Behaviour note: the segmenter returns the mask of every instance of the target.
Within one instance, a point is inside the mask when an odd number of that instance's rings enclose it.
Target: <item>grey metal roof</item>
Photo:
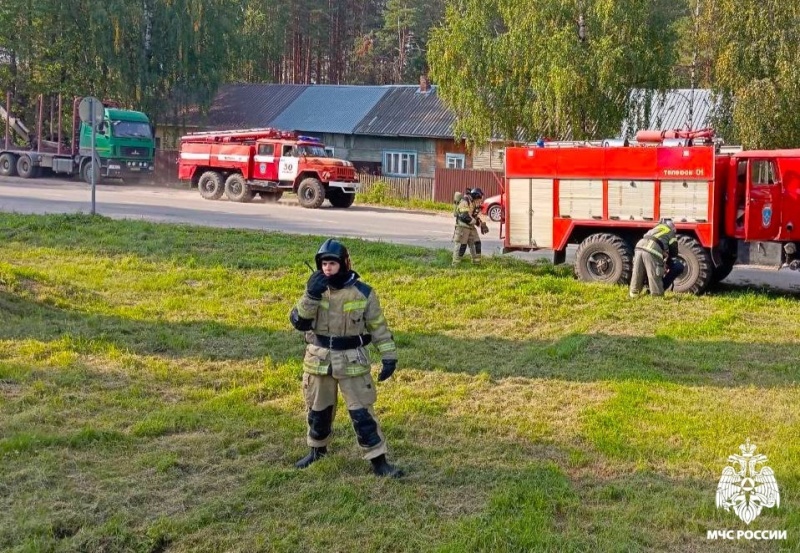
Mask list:
[[[215,97],[205,121],[205,126],[211,129],[223,129],[250,128],[271,126],[270,122],[282,112],[299,96],[307,89],[309,85],[275,84],[228,84],[220,87]]]
[[[453,138],[454,114],[446,108],[437,95],[435,86],[425,93],[419,91],[419,86],[388,86],[389,91],[370,111],[356,128],[353,134],[437,138]]]
[[[716,102],[710,90],[706,89],[674,89],[661,92],[633,89],[630,94],[630,102],[638,106],[638,111],[635,110],[633,116],[623,122],[622,131],[622,136],[632,137],[639,130],[664,130],[687,129],[696,130],[706,128],[711,125],[711,118]],[[646,99],[649,92],[651,97],[648,111]],[[694,107],[690,116],[690,106]]]
[[[269,126],[305,132],[351,134],[362,119],[387,92],[388,88],[380,86],[314,85],[308,87],[284,110],[269,122]]]

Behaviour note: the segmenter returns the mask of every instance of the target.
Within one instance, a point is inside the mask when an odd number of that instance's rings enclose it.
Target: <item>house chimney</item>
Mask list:
[[[420,75],[419,84],[420,84],[419,88],[419,92],[422,93],[426,93],[430,91],[430,87],[427,75],[422,74],[424,75]]]

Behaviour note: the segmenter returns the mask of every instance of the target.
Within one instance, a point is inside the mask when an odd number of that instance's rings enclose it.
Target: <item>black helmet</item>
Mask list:
[[[472,198],[475,199],[481,198],[485,197],[483,191],[479,188],[472,188],[469,193]]]
[[[350,271],[350,258],[347,248],[342,244],[336,240],[332,239],[327,239],[320,247],[315,257],[316,266],[318,270],[321,270],[323,260],[335,260],[346,270]]]

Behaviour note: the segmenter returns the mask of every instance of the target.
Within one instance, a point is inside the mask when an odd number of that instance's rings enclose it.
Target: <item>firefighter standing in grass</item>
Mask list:
[[[359,275],[351,269],[350,258],[347,249],[336,240],[330,239],[324,242],[316,254],[316,270],[307,281],[306,290],[290,314],[290,321],[297,330],[306,332],[307,345],[304,360],[303,390],[307,407],[307,442],[311,449],[309,454],[295,464],[296,468],[305,468],[327,454],[327,447],[331,440],[337,402],[337,389],[342,392],[364,458],[371,461],[375,475],[396,478],[403,475],[402,471],[388,463],[386,458],[387,446],[373,409],[376,398],[376,387],[370,372],[370,361],[365,347],[372,342],[382,356],[382,368],[378,376],[379,383],[391,377],[396,368],[397,360],[396,346],[383,314],[377,295],[371,287],[359,280]]]
[[[676,227],[671,219],[662,219],[659,224],[645,234],[643,238],[636,243],[633,267],[633,272],[629,292],[630,297],[637,297],[643,288],[645,276],[647,277],[650,294],[654,296],[663,296],[665,288],[669,288],[677,277],[683,272],[684,266],[677,258],[678,250]]]
[[[481,254],[482,244],[476,227],[480,228],[482,234],[487,234],[488,226],[479,217],[481,203],[484,195],[480,188],[474,188],[460,198],[454,212],[456,220],[454,235],[454,245],[452,263],[457,266],[461,261],[468,246],[471,254],[473,264],[479,264],[481,260]]]

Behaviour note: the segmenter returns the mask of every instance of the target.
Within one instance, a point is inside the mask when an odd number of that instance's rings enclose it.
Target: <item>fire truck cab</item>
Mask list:
[[[316,138],[298,135],[293,132],[265,128],[245,130],[193,133],[182,137],[179,161],[179,179],[191,181],[205,199],[216,200],[225,195],[230,201],[249,202],[258,194],[267,201],[278,201],[285,190],[297,193],[300,205],[307,208],[318,208],[327,198],[334,207],[346,208],[352,206],[359,183],[352,162],[329,157],[322,142]]]
[[[633,251],[636,242],[662,218],[672,218],[678,230],[679,256],[687,267],[675,283],[675,291],[702,293],[708,286],[727,277],[735,264],[767,265],[800,270],[800,150],[765,150],[720,154],[712,141],[714,131],[645,131],[638,133],[635,146],[515,147],[506,149],[506,209],[504,251],[553,249],[556,264],[565,260],[567,245],[577,245],[575,271],[580,280],[627,284],[631,279]]]

